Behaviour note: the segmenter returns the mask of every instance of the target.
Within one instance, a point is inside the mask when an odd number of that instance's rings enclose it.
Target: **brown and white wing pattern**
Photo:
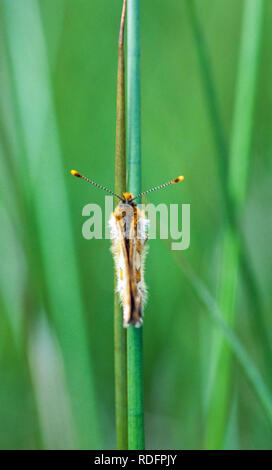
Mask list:
[[[109,221],[111,229],[112,251],[114,259],[117,279],[117,287],[123,307],[124,319],[124,326],[133,325],[137,327],[141,326],[143,314],[143,306],[146,299],[146,288],[144,280],[144,264],[146,252],[146,244],[148,237],[147,233],[148,221],[145,217],[144,212],[135,207],[131,208],[132,212],[131,217],[122,217],[123,212],[118,205]]]
[[[111,230],[111,234],[112,246],[111,250],[113,255],[114,261],[117,280],[117,287],[116,289],[119,293],[121,302],[123,306],[124,324],[128,324],[130,317],[131,313],[130,288],[130,277],[128,259],[128,255],[125,243],[124,230],[124,223],[123,219],[119,217],[116,211],[112,214],[109,222]]]
[[[132,235],[130,238],[130,247],[129,262],[131,269],[131,288],[134,300],[134,309],[132,309],[132,315],[131,322],[136,326],[141,326],[143,319],[143,309],[147,295],[147,291],[144,279],[145,256],[147,252],[146,243],[148,239],[147,231],[148,225],[148,221],[145,217],[144,211],[140,211],[138,208],[134,208],[134,227],[132,230]]]

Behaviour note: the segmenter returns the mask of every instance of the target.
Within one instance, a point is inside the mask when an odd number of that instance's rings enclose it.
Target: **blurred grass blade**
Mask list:
[[[272,355],[272,347],[266,327],[263,311],[263,307],[260,294],[250,262],[249,255],[246,249],[246,242],[235,217],[234,208],[226,182],[229,171],[228,152],[229,154],[228,145],[225,136],[223,121],[221,116],[213,71],[208,49],[200,22],[196,11],[195,0],[187,0],[186,4],[188,8],[189,17],[194,35],[200,65],[201,77],[205,94],[207,105],[217,151],[217,160],[221,182],[221,190],[224,197],[223,202],[225,206],[226,215],[234,229],[239,231],[241,264],[243,278],[247,292],[250,298],[250,303],[252,311],[251,322],[251,326],[254,333],[258,332],[257,338],[262,348],[264,361],[269,371],[271,367]]]
[[[71,411],[68,391],[66,386],[62,360],[58,345],[51,331],[44,315],[41,316],[30,333],[28,354],[32,379],[36,397],[41,426],[41,430],[44,444],[46,449],[73,449],[75,446],[73,432],[73,426],[71,418]]]
[[[239,363],[252,386],[262,405],[272,426],[272,396],[257,369],[249,357],[246,351],[235,333],[224,318],[223,313],[220,309],[216,301],[200,278],[195,273],[190,266],[186,263],[184,258],[180,259],[177,252],[173,252],[174,257],[176,260],[179,267],[190,283],[196,295],[207,309],[210,314],[213,321],[226,341],[229,347]]]
[[[238,390],[239,386],[236,382],[233,391],[232,398],[229,415],[225,441],[224,450],[238,450],[241,446],[240,442],[239,429],[239,401],[238,396],[239,392]]]
[[[245,201],[247,177],[249,161],[256,85],[259,52],[261,39],[263,0],[246,0],[244,4],[244,9],[240,56],[239,61],[232,136],[230,150],[230,164],[229,189],[235,213],[236,221],[241,215],[241,210]],[[227,414],[229,403],[231,371],[230,351],[223,338],[217,335],[214,339],[212,355],[214,359],[214,364],[210,394],[205,444],[206,449],[222,449],[226,431]],[[226,229],[223,244],[223,253],[219,305],[226,322],[230,325],[234,324],[239,271],[240,244],[238,234],[230,224]]]
[[[210,118],[214,134],[215,141],[219,156],[219,166],[221,181],[225,181],[226,175],[228,172],[228,152],[226,139],[224,133],[222,120],[214,81],[213,79],[212,66],[198,17],[196,11],[195,4],[195,0],[186,0],[186,5],[189,13],[189,17],[192,27],[196,43],[201,72],[201,76],[207,100],[207,104]]]
[[[140,25],[140,4],[139,0],[128,0],[127,23],[127,81],[128,87],[127,104],[128,120],[127,118],[128,130],[128,161],[129,191],[135,195],[141,192],[141,134],[140,95],[140,33],[139,29]],[[130,325],[127,334],[128,400],[128,437],[129,449],[138,450],[143,450],[145,446],[144,435],[143,383],[143,328],[136,328]]]
[[[117,444],[117,449],[122,449],[124,450],[128,448],[127,411],[127,333],[125,328],[123,328],[123,310],[120,304],[119,295],[116,291],[117,283],[116,275],[114,275],[114,336],[115,374],[115,404],[116,422]],[[124,0],[121,20],[118,51],[117,95],[116,124],[116,138],[115,161],[115,193],[120,195],[126,191],[126,145],[125,122],[125,81],[124,58],[124,32],[125,20],[126,0]],[[117,205],[120,201],[116,198],[115,202]]]
[[[21,367],[26,381],[32,377],[28,385],[33,388],[33,400],[37,406],[37,411],[39,415],[39,425],[44,447],[54,449],[73,448],[71,433],[72,423],[68,421],[69,407],[67,403],[67,393],[62,375],[61,360],[55,343],[50,335],[49,329],[45,319],[35,328],[30,327],[30,333],[26,341],[30,344],[25,344],[25,334],[28,324],[33,318],[32,308],[28,298],[28,309],[25,313],[26,293],[26,286],[29,281],[27,274],[26,260],[18,239],[15,238],[17,234],[4,208],[0,206],[0,218],[1,222],[0,243],[2,249],[0,279],[1,316],[5,314],[10,325]],[[11,278],[15,282],[10,282]]]
[[[22,333],[24,302],[24,292],[27,273],[26,270],[26,262],[22,248],[13,229],[9,214],[4,206],[2,206],[2,201],[0,201],[0,214],[1,228],[0,235],[1,257],[0,284],[0,291],[8,316],[17,348],[20,349],[22,338]],[[13,282],[9,282],[12,278]]]
[[[18,347],[10,319],[10,306],[8,312],[6,309],[6,299],[3,298],[0,289],[0,330],[1,334],[0,351],[1,385],[0,390],[2,407],[1,412],[1,422],[0,445],[0,449],[43,449],[43,424],[39,420],[36,403],[37,399],[33,390],[29,368],[28,359],[23,350]],[[9,378],[13,378],[12,382]]]
[[[253,122],[253,118],[256,90],[257,74],[259,62],[259,55],[261,43],[262,23],[262,17],[264,5],[263,0],[244,0],[244,14],[241,43],[241,47],[238,74],[233,126],[230,154],[230,169],[229,188],[233,203],[239,215],[245,201],[246,189],[248,175],[249,159]]]
[[[25,175],[28,180],[29,193],[33,204],[33,217],[37,224],[38,245],[36,255],[41,251],[41,263],[43,267],[48,299],[54,323],[57,331],[63,357],[66,377],[71,396],[72,410],[76,433],[77,446],[81,448],[96,448],[100,446],[93,381],[89,351],[87,342],[76,255],[74,247],[73,233],[63,171],[55,111],[53,102],[46,48],[39,11],[38,3],[34,0],[29,0],[26,7],[23,2],[12,2],[4,0],[2,6],[11,66],[10,71],[14,92],[17,117],[20,126],[21,154],[25,168]]]

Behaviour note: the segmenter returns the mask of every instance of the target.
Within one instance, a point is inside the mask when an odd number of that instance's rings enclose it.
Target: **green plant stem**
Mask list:
[[[126,330],[123,326],[123,313],[119,299],[119,295],[116,291],[117,278],[115,274],[114,279],[115,294],[114,295],[114,352],[115,374],[115,402],[116,426],[117,448],[120,450],[126,450],[128,446],[127,417],[127,337]],[[115,193],[120,194],[126,191],[126,144],[125,121],[125,83],[124,60],[124,30],[125,20],[126,0],[124,0],[121,20],[118,50],[117,94],[116,119],[116,137],[115,160]],[[116,205],[120,201],[116,198]]]
[[[141,155],[140,102],[140,52],[139,11],[139,0],[128,0],[127,31],[127,72],[128,94],[127,108],[128,112],[128,161],[129,183],[129,191],[136,195],[141,192]],[[143,328],[136,328],[132,326],[128,327],[127,345],[128,377],[128,435],[129,449],[138,450],[143,450],[145,446],[144,433],[143,387]]]
[[[255,99],[257,70],[262,26],[262,19],[263,1],[248,0],[244,1],[244,11],[240,54],[234,114],[234,118],[230,152],[230,162],[229,189],[232,203],[234,208],[236,221],[240,217],[245,200],[249,161],[254,103]],[[205,449],[220,449],[223,445],[227,422],[227,413],[229,402],[231,371],[230,351],[222,336],[215,336],[213,356],[215,359],[210,394],[207,425],[205,440]],[[225,230],[223,245],[223,252],[219,306],[226,321],[231,326],[235,324],[235,308],[237,295],[240,252],[240,244],[238,234],[230,223]]]

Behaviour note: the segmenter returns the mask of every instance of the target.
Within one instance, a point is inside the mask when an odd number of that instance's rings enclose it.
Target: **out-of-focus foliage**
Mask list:
[[[82,207],[88,203],[98,203],[104,209],[105,194],[70,176],[70,169],[75,168],[103,185],[114,188],[114,168],[117,50],[122,1],[98,0],[14,0],[16,8],[10,7],[11,0],[2,0],[0,12],[0,227],[1,258],[0,269],[0,448],[40,448],[115,447],[113,358],[113,264],[108,240],[85,240],[82,236]],[[218,157],[191,20],[184,0],[141,2],[141,53],[143,190],[184,173],[184,183],[149,196],[150,203],[191,203],[191,246],[183,255],[216,299],[220,275],[222,243],[226,217],[223,207],[223,188],[218,172]],[[168,245],[162,240],[151,240],[146,266],[146,278],[149,294],[144,323],[144,369],[146,434],[147,448],[202,448],[206,429],[211,357],[210,348],[212,335],[218,333],[190,283],[183,275]],[[249,160],[250,164],[247,195],[240,223],[247,245],[247,255],[260,297],[260,311],[255,312],[242,268],[239,275],[234,329],[266,384],[271,388],[271,375],[267,365],[272,359],[264,354],[263,339],[254,327],[253,315],[262,315],[271,345],[271,284],[272,280],[271,235],[272,226],[271,205],[272,98],[271,79],[272,4],[265,1]],[[227,144],[231,138],[244,2],[217,0],[195,0],[195,6],[206,44]],[[272,427],[268,417],[242,369],[234,360],[229,380],[229,402],[224,446],[228,448],[272,448]]]

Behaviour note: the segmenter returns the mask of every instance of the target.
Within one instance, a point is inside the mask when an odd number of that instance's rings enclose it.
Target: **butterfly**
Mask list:
[[[140,327],[143,322],[143,309],[146,298],[147,291],[144,279],[144,267],[147,250],[148,232],[148,226],[149,222],[145,215],[144,210],[140,210],[137,206],[136,199],[150,192],[164,188],[171,184],[175,184],[183,180],[184,176],[180,176],[168,182],[138,194],[134,197],[132,193],[124,192],[121,196],[93,181],[72,169],[71,174],[86,181],[91,184],[117,197],[120,201],[111,215],[109,222],[111,231],[112,251],[114,261],[117,280],[117,288],[123,308],[123,326],[127,327],[132,324],[135,327]]]

